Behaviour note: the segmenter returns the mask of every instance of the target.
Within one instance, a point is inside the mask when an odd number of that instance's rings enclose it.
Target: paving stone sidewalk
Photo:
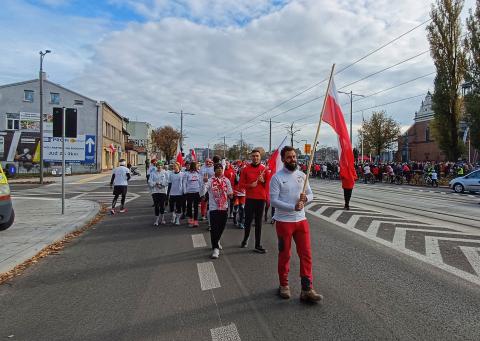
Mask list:
[[[65,215],[61,216],[61,200],[49,198],[34,198],[17,196],[13,198],[13,204],[16,216],[14,224],[8,229],[4,231],[0,231],[0,273],[6,272],[37,254],[40,250],[56,241],[61,240],[65,235],[82,227],[97,215],[100,209],[100,205],[95,202],[87,200],[79,200],[67,199],[65,202]]]

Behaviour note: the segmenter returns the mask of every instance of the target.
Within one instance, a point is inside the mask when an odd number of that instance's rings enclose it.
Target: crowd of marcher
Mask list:
[[[267,221],[268,212],[271,211],[270,223],[275,224],[278,240],[279,250],[278,258],[279,296],[286,299],[291,297],[288,279],[292,237],[295,241],[297,252],[300,258],[301,300],[316,303],[324,298],[313,289],[312,262],[309,228],[304,209],[305,204],[313,200],[313,194],[308,183],[304,186],[306,176],[298,167],[295,150],[288,146],[280,150],[283,168],[277,171],[270,169],[266,162],[262,163],[260,151],[252,150],[250,154],[250,161],[228,161],[217,156],[205,160],[204,164],[195,161],[187,162],[175,162],[169,165],[159,160],[151,160],[146,166],[146,179],[152,197],[154,214],[153,225],[156,229],[166,224],[181,225],[184,220],[189,228],[199,228],[201,220],[205,222],[209,231],[212,251],[211,258],[218,259],[222,248],[220,241],[228,220],[232,220],[234,226],[243,230],[243,237],[239,245],[242,249],[248,247],[252,225],[255,227],[253,252],[264,254],[268,251],[262,246],[262,222]],[[120,166],[114,169],[110,184],[113,189],[114,198],[110,212],[113,215],[126,212],[125,203],[130,176],[130,171],[124,160],[120,160]],[[121,196],[120,211],[116,210],[117,199]]]

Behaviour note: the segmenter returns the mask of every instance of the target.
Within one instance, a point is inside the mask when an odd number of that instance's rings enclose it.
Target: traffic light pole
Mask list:
[[[62,215],[64,215],[65,211],[65,129],[66,113],[66,109],[64,106],[62,109]]]

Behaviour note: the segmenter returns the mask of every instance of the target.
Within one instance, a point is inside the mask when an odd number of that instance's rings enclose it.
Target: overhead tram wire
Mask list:
[[[426,93],[422,93],[422,94],[407,97],[384,103],[366,108],[363,108],[355,111],[352,113],[356,113],[381,107],[393,104],[412,99],[424,96],[426,95]],[[304,119],[310,118],[315,116],[318,117],[318,113],[313,113],[315,114],[308,115],[294,121],[292,122],[297,122]],[[298,126],[300,128],[304,127],[305,126],[314,124],[318,124],[318,122],[309,122]],[[263,135],[266,133],[262,132],[258,132],[248,135],[254,137]],[[281,127],[277,127],[271,130],[273,132],[279,131],[286,128],[283,126]]]
[[[388,70],[399,65],[419,57],[425,54],[430,52],[430,50],[427,50],[408,58],[388,67],[368,75],[360,79],[343,86],[338,89],[339,90],[343,89],[350,86],[358,83],[369,78]]]
[[[364,56],[358,59],[337,71],[335,75],[339,74],[379,51],[390,45],[419,28],[423,26],[433,19],[428,19],[409,30],[405,32],[384,44],[377,48],[371,51]],[[308,91],[325,82],[329,79],[326,78],[312,85],[293,96],[287,99],[267,110],[251,118],[245,122],[235,129],[236,130],[242,126],[249,123],[279,107],[287,103]]]
[[[403,60],[390,66],[363,77],[360,79],[344,86],[338,89],[342,89],[353,84],[355,84],[386,71],[404,63],[414,59],[430,51],[429,50]],[[283,111],[275,115],[271,116],[271,118],[275,118],[286,113],[299,108],[307,104],[311,103],[315,101],[323,98],[325,96],[318,96],[311,99],[296,106]],[[396,86],[397,87],[408,83],[409,82],[428,76],[428,75],[421,76],[409,81],[403,83]],[[388,91],[395,87],[391,87],[393,88],[381,90],[379,93]],[[257,125],[255,124],[248,127],[249,128]],[[366,96],[365,98],[373,96],[373,95]]]

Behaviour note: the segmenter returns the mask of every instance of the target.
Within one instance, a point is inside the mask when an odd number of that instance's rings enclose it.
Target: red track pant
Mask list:
[[[304,290],[308,290],[312,285],[313,278],[312,275],[312,262],[310,236],[308,221],[306,219],[298,222],[284,222],[276,221],[276,227],[279,249],[278,268],[279,280],[281,286],[288,286],[288,277],[290,266],[292,236],[295,242],[297,253],[300,259],[300,273],[302,288]]]
[[[207,199],[202,199],[204,200],[201,200],[200,204],[200,208],[201,214],[202,216],[206,217],[207,213]]]

